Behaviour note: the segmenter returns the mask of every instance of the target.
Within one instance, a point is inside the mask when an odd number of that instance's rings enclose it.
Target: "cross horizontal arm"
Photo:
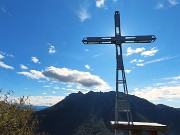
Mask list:
[[[153,35],[149,35],[145,36],[124,36],[108,37],[87,37],[82,40],[83,43],[86,44],[114,44],[129,43],[150,43],[155,41],[156,39],[157,38]]]
[[[81,41],[85,44],[114,44],[111,42],[115,40],[113,38],[115,37],[87,37],[85,38]]]
[[[121,42],[124,43],[150,43],[155,41],[156,39],[157,38],[153,35],[148,35],[144,36],[122,36],[122,38]]]

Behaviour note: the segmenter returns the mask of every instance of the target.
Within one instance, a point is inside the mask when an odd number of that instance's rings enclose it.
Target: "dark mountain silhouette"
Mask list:
[[[113,133],[110,123],[111,120],[114,120],[114,116],[115,92],[90,92],[86,94],[80,93],[74,93],[69,95],[65,99],[53,106],[37,112],[38,118],[40,122],[40,131],[44,131],[50,134],[55,135],[112,135]],[[171,129],[168,134],[175,135],[179,135],[180,133],[179,125],[180,121],[180,112],[178,109],[170,107],[163,105],[155,105],[144,99],[134,96],[130,95],[129,97],[132,109],[132,113],[134,121],[142,121],[155,122],[168,125]],[[122,114],[122,119],[126,120]]]

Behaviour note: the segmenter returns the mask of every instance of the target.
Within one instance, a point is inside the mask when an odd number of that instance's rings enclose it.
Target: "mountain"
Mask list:
[[[110,121],[114,120],[115,92],[91,92],[84,94],[80,92],[71,94],[57,104],[53,106],[37,112],[36,113],[40,122],[40,126],[39,129],[41,132],[44,131],[50,134],[55,135],[112,135],[114,131],[111,129]],[[171,130],[166,134],[176,135],[180,134],[179,124],[180,122],[180,112],[178,109],[170,107],[163,105],[155,105],[144,99],[131,95],[129,95],[133,118],[134,121],[153,122],[164,124],[169,126]],[[125,116],[121,116],[125,121]]]
[[[31,106],[37,111],[39,111],[49,107],[50,106]]]

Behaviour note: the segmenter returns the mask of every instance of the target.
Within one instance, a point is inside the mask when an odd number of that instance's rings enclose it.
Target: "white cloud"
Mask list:
[[[180,76],[176,76],[176,77],[171,78],[175,80],[180,80]]]
[[[46,81],[44,80],[40,80],[37,82],[42,83],[46,83]]]
[[[16,72],[19,74],[25,75],[27,77],[33,79],[37,79],[46,78],[40,71],[32,70],[29,71],[31,72]]]
[[[99,8],[104,6],[105,0],[96,0],[96,7],[98,7]]]
[[[57,92],[53,91],[51,92],[54,94]]]
[[[14,69],[14,67],[8,65],[3,62],[0,61],[0,67],[8,69]]]
[[[11,54],[8,54],[4,52],[0,51],[0,53],[4,56],[11,57],[15,57]]]
[[[43,95],[46,95],[48,93],[44,92]]]
[[[56,52],[55,48],[52,44],[49,49],[49,54],[53,54],[56,53]]]
[[[162,78],[167,81],[163,82],[158,82],[152,86],[141,88],[135,88],[133,93],[132,94],[148,100],[159,100],[163,98],[166,99],[176,98],[180,98],[180,76],[176,76],[174,77]],[[172,81],[169,81],[170,80]]]
[[[91,18],[91,16],[89,12],[87,7],[85,6],[80,6],[80,10],[78,12],[78,17],[80,18],[80,22],[81,20],[82,22],[90,18]]]
[[[144,64],[142,63],[137,63],[136,66],[144,66]]]
[[[76,70],[72,70],[67,68],[58,68],[51,66],[49,67],[47,67],[42,73],[43,75],[51,80],[55,80],[60,82],[63,83],[72,84],[81,85],[83,87],[88,88],[93,87],[95,91],[96,90],[106,91],[111,89],[110,86],[99,77],[91,74],[88,72],[84,72]]]
[[[167,80],[176,80],[174,81],[179,80],[180,80],[180,75],[178,76],[165,78],[162,79]]]
[[[171,81],[169,82],[163,82],[157,83],[153,86],[163,86],[167,85],[176,84],[178,82],[176,81]]]
[[[178,1],[176,0],[168,0],[169,3],[173,6],[177,5],[178,3]]]
[[[146,57],[149,56],[155,56],[153,55],[159,51],[154,47],[150,50],[146,51],[145,51],[141,53],[141,55]]]
[[[40,65],[40,63],[37,57],[31,57],[31,60],[35,63],[39,63]]]
[[[63,99],[64,99],[64,96],[29,96],[29,101],[32,105],[41,106],[51,106],[59,102]],[[48,93],[44,93],[44,95],[46,94]]]
[[[138,59],[134,59],[129,62],[131,63],[138,63],[139,62],[140,63],[144,61],[145,60]]]
[[[76,70],[72,70],[67,68],[58,68],[51,66],[49,67],[48,67],[44,70],[42,72],[34,70],[30,70],[30,72],[18,72],[16,73],[24,75],[27,77],[33,79],[41,79],[43,78],[49,81],[56,81],[69,85],[75,84],[73,85],[78,85],[86,89],[91,88],[91,90],[98,91],[107,91],[111,90],[111,87],[104,81],[98,76],[93,75],[88,72],[84,72]],[[54,87],[55,89],[58,87]]]
[[[127,56],[131,55],[135,53],[139,53],[145,50],[145,48],[144,47],[140,48],[137,48],[133,50],[130,46],[129,48],[128,46],[126,56]]]
[[[24,70],[28,69],[25,65],[21,64],[20,63],[20,68],[22,69],[26,69]]]
[[[144,98],[148,100],[158,100],[162,98],[168,99],[169,98],[180,98],[180,90],[179,92],[180,86],[164,86],[162,87],[146,87],[141,89],[137,88],[133,90],[136,90],[131,94],[138,96],[142,98]]]
[[[91,65],[86,64],[85,67],[87,69],[92,70],[90,66]]]
[[[46,88],[49,88],[51,86],[48,85],[46,85],[42,87]]]
[[[171,102],[178,102],[172,99],[169,99],[166,101]]]
[[[129,69],[125,70],[126,73],[129,73],[133,70],[127,70]]]
[[[4,59],[2,58],[6,57],[1,54],[0,55],[0,59]]]

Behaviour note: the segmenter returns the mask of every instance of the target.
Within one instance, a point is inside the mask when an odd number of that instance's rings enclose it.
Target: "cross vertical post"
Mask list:
[[[120,15],[119,11],[115,11],[114,17],[115,27],[115,36],[113,37],[87,37],[82,40],[83,43],[86,44],[115,44],[116,50],[116,87],[115,106],[115,121],[113,125],[118,125],[121,117],[119,117],[119,114],[122,113],[126,113],[128,125],[133,125],[133,121],[131,113],[130,105],[128,97],[128,92],[126,79],[123,61],[122,50],[122,44],[125,43],[150,43],[155,41],[156,39],[157,38],[153,35],[141,36],[121,36],[120,21]],[[123,92],[123,93],[124,94],[120,93],[119,88],[120,85],[122,85],[122,89],[124,89],[120,91]],[[115,128],[115,135],[118,135],[118,128]],[[131,132],[128,133],[131,134]]]
[[[115,41],[116,53],[116,91],[115,108],[115,124],[118,124],[119,118],[119,112],[126,112],[127,116],[127,120],[129,125],[134,123],[133,122],[130,107],[129,101],[128,98],[128,92],[126,80],[124,68],[122,52],[122,46],[120,24],[120,15],[118,11],[116,11],[114,16],[115,28],[115,35],[116,43]],[[119,85],[123,85],[123,90],[124,94],[123,95],[119,93]],[[118,135],[118,131],[119,130],[115,129],[115,135]]]

